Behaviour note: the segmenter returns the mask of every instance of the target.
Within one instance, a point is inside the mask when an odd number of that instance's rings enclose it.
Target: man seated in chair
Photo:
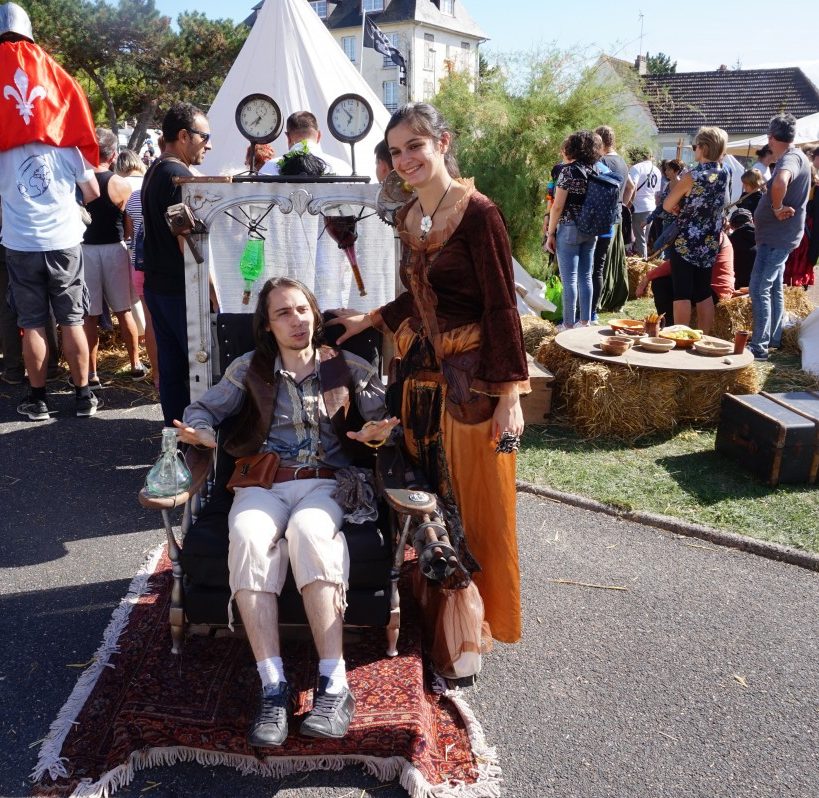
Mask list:
[[[239,416],[222,444],[235,458],[273,451],[281,458],[271,486],[237,487],[229,517],[229,565],[231,600],[235,598],[262,681],[261,707],[247,735],[251,745],[276,746],[284,743],[288,732],[287,710],[293,699],[283,671],[278,624],[278,600],[290,565],[303,601],[319,658],[319,680],[313,708],[301,722],[301,735],[338,738],[347,734],[356,703],[347,683],[342,638],[350,559],[342,528],[343,510],[333,497],[336,470],[353,464],[359,452],[386,440],[399,419],[385,418],[384,391],[377,368],[352,354],[319,345],[323,322],[315,297],[306,285],[285,277],[268,280],[261,290],[253,321],[256,349],[232,361],[219,383],[186,408],[182,422],[175,421],[182,442],[212,448],[216,446],[214,428],[232,416]]]

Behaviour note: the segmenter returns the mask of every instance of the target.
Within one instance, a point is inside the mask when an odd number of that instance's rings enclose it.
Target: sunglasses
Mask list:
[[[211,137],[211,133],[205,133],[195,129],[186,128],[187,132],[200,136],[206,145]]]
[[[697,149],[699,145],[696,143],[692,143],[691,148],[692,146],[692,150],[696,150]]]

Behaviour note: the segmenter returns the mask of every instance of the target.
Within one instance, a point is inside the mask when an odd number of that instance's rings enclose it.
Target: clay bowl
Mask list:
[[[711,339],[698,341],[694,343],[695,350],[700,354],[708,356],[724,356],[733,353],[733,344],[717,339]]]
[[[670,339],[658,337],[646,337],[639,340],[637,343],[641,348],[649,352],[660,353],[669,351],[675,348],[675,342]]]
[[[609,322],[609,327],[616,332],[623,333],[627,335],[641,335],[645,334],[645,324],[641,321],[630,319],[616,319]]]
[[[617,336],[609,336],[601,339],[599,346],[604,353],[612,355],[623,355],[633,345],[634,341],[625,337]]]

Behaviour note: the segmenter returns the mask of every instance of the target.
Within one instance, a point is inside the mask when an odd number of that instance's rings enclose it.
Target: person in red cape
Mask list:
[[[51,412],[45,389],[48,346],[44,331],[53,316],[62,329],[63,347],[75,389],[75,412],[80,417],[94,416],[99,402],[88,387],[88,345],[82,327],[88,307],[81,248],[84,227],[75,198],[77,187],[86,203],[100,196],[98,185],[90,164],[99,162],[95,131],[87,100],[75,81],[33,42],[31,23],[25,11],[13,2],[0,5],[0,163],[0,196],[3,206],[2,242],[5,248],[9,281],[9,299],[17,313],[18,324],[23,330],[23,356],[30,383],[30,393],[16,409],[33,421],[49,420]]]
[[[93,117],[88,101],[81,87],[53,58],[34,42],[25,11],[13,2],[0,7],[0,21],[7,20],[0,53],[0,86],[3,94],[2,117],[3,123],[0,127],[0,151],[8,150],[26,143],[40,142],[59,147],[77,147],[91,165],[98,166],[98,148]]]

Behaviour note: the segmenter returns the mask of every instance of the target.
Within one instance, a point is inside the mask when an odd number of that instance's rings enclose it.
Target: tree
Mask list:
[[[486,72],[475,93],[471,89],[469,74],[455,73],[443,80],[439,94],[432,100],[456,133],[456,154],[463,174],[474,177],[478,188],[497,203],[506,218],[514,254],[533,274],[542,275],[544,258],[541,247],[541,231],[544,209],[544,195],[552,166],[560,160],[559,149],[566,136],[573,131],[609,124],[617,128],[619,150],[629,141],[629,126],[621,116],[617,94],[582,65],[580,54],[550,50],[547,56],[538,51],[504,57],[495,69]]]
[[[245,40],[248,30],[225,20],[209,20],[199,13],[183,14],[178,19],[179,32],[174,32],[169,18],[158,13],[154,0],[119,0],[116,7],[102,0],[30,0],[27,6],[37,41],[86,87],[95,117],[116,132],[121,119],[135,119],[134,131],[128,146],[138,150],[149,127],[157,126],[165,109],[176,100],[186,100],[207,108],[212,101],[225,75]]]
[[[672,64],[670,57],[661,52],[655,55],[646,54],[646,65],[647,73],[655,75],[660,74],[672,74],[676,73],[677,63],[675,60]]]

